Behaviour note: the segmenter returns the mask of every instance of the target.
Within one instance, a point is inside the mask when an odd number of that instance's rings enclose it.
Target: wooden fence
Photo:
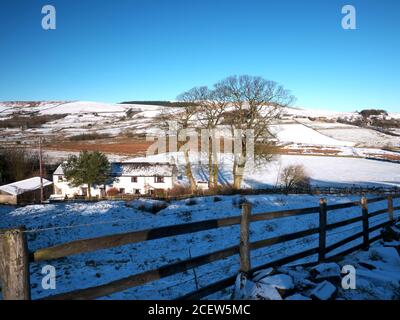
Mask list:
[[[4,299],[30,299],[29,262],[57,259],[72,255],[146,241],[236,225],[240,225],[240,244],[182,261],[180,261],[94,287],[76,290],[47,297],[44,299],[95,299],[170,276],[238,254],[240,258],[240,265],[238,271],[250,274],[258,270],[273,266],[281,266],[314,255],[318,255],[318,262],[334,261],[358,249],[367,248],[369,244],[380,239],[380,235],[370,238],[370,233],[378,230],[394,221],[394,212],[400,210],[400,206],[393,207],[393,198],[400,198],[400,195],[389,195],[367,200],[364,196],[360,201],[351,202],[340,204],[328,205],[325,199],[320,200],[319,206],[309,208],[252,214],[250,204],[243,203],[241,215],[223,218],[117,234],[88,239],[83,239],[29,252],[25,236],[25,229],[0,230],[0,274],[2,282]],[[269,220],[309,214],[319,214],[319,227],[252,242],[249,239],[249,226],[252,222]],[[309,236],[315,234],[319,234],[319,245],[301,252],[252,268],[250,256],[250,251],[285,242]],[[344,226],[361,221],[363,231],[359,232],[328,246],[326,244],[326,232]],[[179,299],[200,299],[233,285],[236,277],[232,276],[185,295]],[[360,215],[343,221],[327,224],[327,212],[351,207],[359,207]],[[326,256],[332,251],[341,247],[361,237],[362,243],[331,256]],[[369,227],[369,219],[382,214],[389,214],[389,221]],[[372,212],[368,212],[368,203],[376,203],[383,201],[387,202],[387,208]]]

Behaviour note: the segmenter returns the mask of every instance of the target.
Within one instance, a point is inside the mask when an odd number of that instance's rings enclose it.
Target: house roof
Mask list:
[[[158,176],[164,176],[166,177],[175,175],[177,171],[176,165],[168,163],[146,162],[115,162],[111,164],[111,176],[139,176],[143,177]],[[62,164],[55,170],[54,175],[63,175]]]
[[[160,163],[138,162],[127,162],[125,163],[112,163],[111,175],[116,176],[140,176],[144,177],[155,176],[172,176],[176,173],[177,169],[176,165],[174,165],[167,163]]]
[[[40,189],[41,185],[40,181],[40,177],[34,177],[32,178],[31,178],[19,181],[9,184],[1,186],[0,187],[0,191],[7,193],[11,195],[19,195],[29,191]],[[53,184],[52,183],[52,182],[48,180],[44,179],[43,180],[43,186],[45,187]]]

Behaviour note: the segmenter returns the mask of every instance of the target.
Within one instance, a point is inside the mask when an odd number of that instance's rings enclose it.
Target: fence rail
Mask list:
[[[39,249],[33,252],[28,252],[24,229],[3,230],[0,234],[0,274],[2,278],[4,299],[30,299],[29,272],[29,262],[57,259],[72,255],[120,246],[127,244],[141,242],[236,225],[240,225],[240,244],[186,260],[180,261],[107,283],[99,286],[76,290],[47,297],[44,299],[94,299],[118,292],[195,268],[200,266],[236,255],[240,256],[240,265],[238,271],[250,274],[255,271],[272,266],[277,266],[293,262],[317,254],[318,262],[332,261],[361,248],[367,248],[369,244],[379,239],[379,235],[370,239],[369,234],[394,221],[394,212],[400,210],[400,206],[393,207],[393,198],[400,198],[399,194],[369,199],[362,197],[361,201],[354,201],[342,204],[328,205],[325,199],[321,199],[319,206],[308,208],[251,214],[251,204],[244,203],[242,207],[242,214],[237,216],[143,230],[74,241],[46,248]],[[252,222],[264,221],[309,214],[319,214],[319,223],[318,227],[251,242],[249,240],[249,227]],[[315,234],[319,234],[319,246],[252,268],[250,256],[251,251],[277,244],[303,238]],[[232,276],[185,295],[181,299],[199,299],[233,285],[236,276]],[[362,222],[362,231],[348,237],[326,247],[327,232],[357,222]],[[327,224],[327,212],[351,207],[359,207],[362,215],[342,221]],[[332,256],[326,257],[329,253],[359,238],[363,238],[362,243]],[[389,214],[389,221],[369,228],[369,219],[385,213]],[[387,208],[368,213],[368,205],[375,202],[387,201]],[[16,252],[19,256],[12,256],[11,252]]]

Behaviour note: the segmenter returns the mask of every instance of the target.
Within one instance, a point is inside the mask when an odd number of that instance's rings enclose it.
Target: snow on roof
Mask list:
[[[113,163],[111,173],[115,176],[173,176],[176,172],[176,166],[168,163],[159,163],[137,162],[132,162],[128,163]]]
[[[62,164],[60,164],[54,172],[53,175],[62,175],[64,174],[62,166]]]
[[[177,171],[176,165],[171,164],[167,163],[151,162],[115,162],[111,164],[111,176],[138,176],[142,177],[159,176],[166,176],[166,177],[175,175]],[[63,175],[62,165],[60,165],[53,174],[55,175]]]
[[[0,186],[0,191],[13,195],[19,195],[24,193],[28,191],[31,191],[39,189],[41,185],[40,181],[40,177],[34,177],[25,180],[17,181],[17,182],[6,185]],[[44,179],[43,180],[43,187],[48,186],[52,184],[52,182],[48,180]]]

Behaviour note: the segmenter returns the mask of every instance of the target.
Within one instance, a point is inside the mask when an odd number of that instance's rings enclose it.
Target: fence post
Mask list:
[[[368,249],[369,247],[369,225],[368,208],[368,204],[367,199],[364,195],[361,199],[362,214],[363,232],[363,243],[364,249]]]
[[[0,230],[0,275],[2,283],[2,292],[4,300],[30,300],[29,255],[27,248],[27,244],[25,235],[24,228],[20,228],[16,229]]]
[[[388,197],[388,208],[389,218],[390,222],[394,222],[394,214],[393,201],[393,197],[394,196],[390,195]]]
[[[324,261],[325,260],[326,248],[326,233],[327,213],[327,202],[325,198],[321,198],[320,200],[319,219],[319,245],[318,262],[320,263]]]
[[[248,274],[251,269],[250,253],[249,236],[249,230],[251,210],[251,205],[248,203],[244,203],[242,206],[241,220],[240,229],[240,245],[239,249],[240,255],[240,272],[245,273],[243,274]]]

